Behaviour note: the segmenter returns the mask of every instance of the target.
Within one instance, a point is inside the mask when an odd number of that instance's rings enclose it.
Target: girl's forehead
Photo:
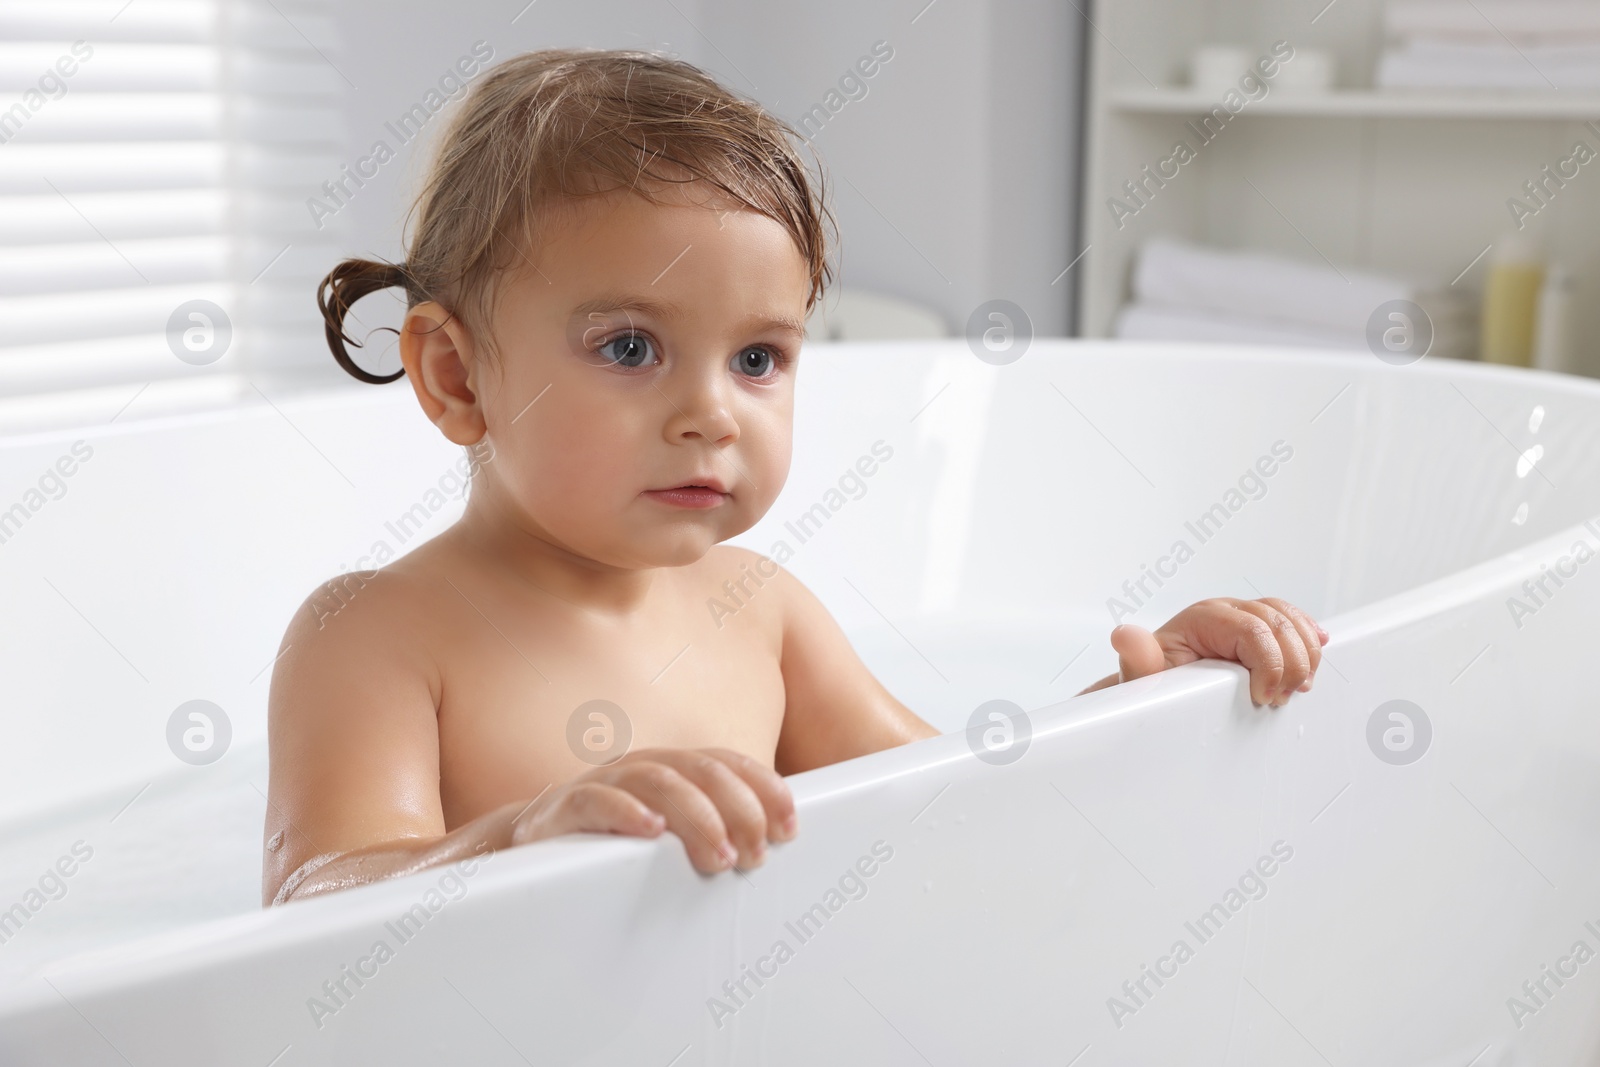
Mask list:
[[[560,279],[575,280],[585,273],[670,290],[672,274],[702,274],[739,266],[761,270],[771,284],[780,285],[789,273],[809,288],[809,266],[786,227],[770,217],[742,205],[732,205],[681,194],[670,200],[653,200],[626,190],[584,199],[558,209],[533,229],[523,261],[523,275],[548,287],[561,288]]]
[[[721,222],[730,216],[739,215],[770,218],[704,182],[688,182],[680,184],[649,182],[637,188],[624,188],[586,195],[554,198],[540,206],[535,225],[549,239],[555,231],[572,231],[591,227],[613,225],[620,221],[632,223],[642,220],[682,217],[684,208],[701,211]]]

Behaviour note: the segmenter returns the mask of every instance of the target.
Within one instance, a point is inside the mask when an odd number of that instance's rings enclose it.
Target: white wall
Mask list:
[[[1070,260],[1075,206],[1078,17],[1071,8],[1041,0],[999,0],[975,5],[939,0],[925,10],[918,4],[832,1],[750,4],[726,0],[538,0],[519,15],[519,0],[469,0],[448,4],[406,0],[344,0],[338,4],[342,47],[335,61],[347,79],[345,120],[349,160],[366,155],[377,138],[399,146],[383,125],[418,101],[444,72],[479,39],[493,46],[496,59],[552,45],[662,49],[703,67],[795,124],[877,40],[887,41],[895,55],[868,83],[868,95],[846,104],[813,140],[832,178],[831,203],[841,226],[840,282],[916,300],[937,310],[957,333],[980,301],[1004,297],[1024,307],[1040,334],[1064,334],[1070,322],[1071,276],[1051,284]],[[333,221],[348,253],[401,258],[400,227],[426,158],[418,140],[404,147]],[[391,351],[379,367],[398,366]],[[363,320],[375,325],[376,316],[364,307]]]

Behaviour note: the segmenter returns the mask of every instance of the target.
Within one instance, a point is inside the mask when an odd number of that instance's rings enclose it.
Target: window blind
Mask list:
[[[304,207],[305,197],[335,170],[340,144],[340,99],[345,83],[335,64],[335,25],[327,0],[0,0],[0,323],[0,395],[9,397],[199,375],[234,375],[307,360],[313,351],[325,361],[313,288],[332,257],[331,228],[317,229]]]

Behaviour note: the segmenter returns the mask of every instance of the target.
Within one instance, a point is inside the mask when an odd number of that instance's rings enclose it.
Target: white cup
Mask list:
[[[1191,85],[1193,89],[1207,95],[1221,96],[1231,89],[1236,89],[1239,81],[1252,67],[1255,57],[1246,47],[1228,45],[1204,45],[1195,50],[1191,64]]]
[[[1280,64],[1278,75],[1272,81],[1275,90],[1292,94],[1310,94],[1330,92],[1334,85],[1334,59],[1326,49],[1296,47],[1293,58]]]

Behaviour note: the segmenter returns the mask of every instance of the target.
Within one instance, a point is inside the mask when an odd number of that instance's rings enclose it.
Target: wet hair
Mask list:
[[[826,227],[838,231],[825,202],[825,178],[819,164],[815,184],[796,151],[794,129],[753,102],[736,96],[694,65],[645,51],[552,49],[521,54],[492,69],[473,85],[443,133],[407,224],[414,222],[403,265],[358,258],[344,259],[323,278],[316,293],[329,347],[340,366],[361,381],[383,383],[402,377],[404,369],[382,376],[355,365],[345,345],[363,346],[344,331],[351,305],[370,293],[397,286],[405,290],[407,307],[435,300],[471,330],[480,347],[493,354],[488,328],[500,273],[530,260],[541,225],[561,206],[627,189],[660,204],[660,190],[698,182],[720,200],[770,217],[785,227],[810,269],[809,313],[832,279]]]

